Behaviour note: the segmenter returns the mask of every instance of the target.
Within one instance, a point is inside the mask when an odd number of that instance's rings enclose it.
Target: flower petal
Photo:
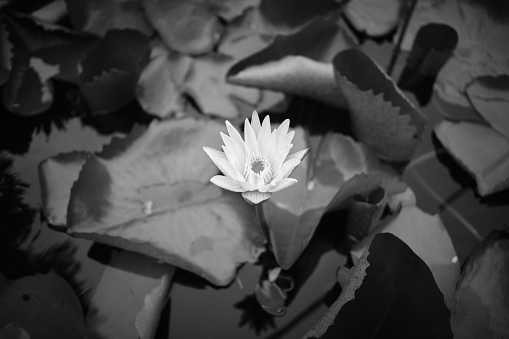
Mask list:
[[[249,122],[246,118],[244,128],[245,146],[249,151],[247,152],[252,153],[259,153],[259,149],[257,139],[252,127]]]
[[[240,186],[246,191],[251,191],[255,190],[255,186],[250,183],[245,181],[237,181]]]
[[[243,150],[245,147],[245,143],[240,134],[231,123],[227,120],[225,122],[228,132],[229,135],[235,143],[237,143]]]
[[[282,180],[278,182],[276,186],[272,189],[267,192],[272,193],[273,193],[281,190],[291,186],[296,183],[297,183],[297,180],[293,178],[283,178]]]
[[[248,203],[256,205],[267,200],[271,197],[271,193],[265,193],[257,191],[249,191],[247,192],[243,192],[242,195],[243,197]]]
[[[264,118],[263,123],[257,136],[257,141],[262,155],[267,156],[267,154],[270,148],[275,148],[275,144],[270,145],[269,141],[271,134],[271,130],[270,119],[269,115],[268,115]]]
[[[224,153],[215,149],[208,147],[202,147],[202,148],[213,162],[221,171],[224,175],[228,176],[233,179],[238,180],[243,180],[243,177],[237,171],[228,161]]]
[[[240,162],[234,152],[230,151],[232,150],[226,147],[227,146],[222,146],[223,151],[228,161],[239,174],[242,173],[243,169],[243,167],[240,163]]]
[[[216,175],[210,179],[210,182],[224,189],[229,190],[235,192],[245,192],[246,190],[241,187],[238,183],[238,182],[228,177],[219,175]]]
[[[291,159],[293,160],[286,161],[281,167],[277,173],[275,177],[271,182],[275,183],[277,185],[278,182],[284,178],[286,178],[290,176],[293,171],[301,162],[302,161],[295,159]]]
[[[277,137],[277,146],[279,149],[281,145],[282,148],[283,139],[284,140],[288,132],[290,122],[289,119],[285,119],[277,129],[276,131]]]
[[[274,160],[272,164],[272,170],[275,176],[280,169],[283,163],[287,157],[290,151],[293,146],[293,144],[289,144],[284,147],[285,148],[279,149],[275,155]]]
[[[267,183],[264,182],[264,179],[260,176],[257,175],[251,171],[250,171],[247,178],[246,177],[246,181],[253,185],[255,189],[258,189]]]
[[[245,157],[244,148],[239,146],[238,144],[234,142],[232,138],[225,134],[221,132],[220,134],[226,148],[230,150],[236,157],[238,161],[239,165],[239,168],[238,166],[234,165],[237,170],[242,174],[243,170],[245,162]],[[228,158],[228,154],[225,153]]]
[[[277,139],[277,135],[275,129],[269,136],[267,142],[266,140],[266,145],[268,145],[268,147],[265,146],[265,150],[263,150],[262,146],[260,146],[262,151],[271,165],[271,167],[274,162],[275,156],[277,152],[277,145],[276,147]]]
[[[300,151],[299,151],[287,156],[286,159],[286,161],[296,159],[300,161],[302,161],[305,156],[309,153],[310,149],[308,148]]]
[[[259,117],[256,111],[253,111],[252,115],[251,124],[251,125],[254,131],[255,135],[258,135],[261,126],[260,122]]]

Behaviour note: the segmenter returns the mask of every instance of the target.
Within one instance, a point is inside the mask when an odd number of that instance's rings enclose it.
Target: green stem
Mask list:
[[[268,243],[270,244],[270,236],[269,231],[268,224],[263,211],[263,203],[261,203],[255,205],[255,211],[258,222],[259,227],[267,242]]]

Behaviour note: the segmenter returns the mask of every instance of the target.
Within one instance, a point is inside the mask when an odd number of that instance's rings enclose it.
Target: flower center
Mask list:
[[[244,178],[249,181],[249,178],[253,175],[259,178],[263,179],[264,183],[268,183],[272,178],[272,172],[270,164],[268,160],[265,156],[258,154],[253,154],[248,156],[246,162],[244,172]]]

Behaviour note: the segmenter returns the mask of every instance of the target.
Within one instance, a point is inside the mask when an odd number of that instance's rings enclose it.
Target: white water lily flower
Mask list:
[[[224,175],[216,175],[209,181],[222,188],[236,192],[241,192],[244,199],[251,204],[258,204],[269,199],[272,193],[276,192],[295,184],[297,180],[289,177],[293,171],[307,154],[309,149],[302,150],[288,155],[293,146],[291,142],[294,136],[294,131],[288,133],[289,123],[288,118],[276,129],[272,131],[269,116],[265,118],[261,125],[257,112],[254,110],[250,124],[247,118],[244,127],[244,140],[230,122],[226,121],[228,135],[220,133],[224,143],[223,152],[209,147],[202,148]]]

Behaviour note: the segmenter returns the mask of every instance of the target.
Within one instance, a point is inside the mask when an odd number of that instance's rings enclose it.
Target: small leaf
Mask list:
[[[244,262],[254,262],[263,249],[262,242],[252,207],[244,203],[240,195],[222,190],[208,181],[218,170],[202,150],[202,146],[219,144],[219,133],[222,129],[221,125],[210,121],[196,120],[188,118],[154,123],[146,130],[137,127],[126,139],[116,139],[100,153],[89,157],[81,169],[78,180],[73,184],[67,215],[69,231],[72,235],[85,238],[148,255],[198,274],[215,284],[225,286],[235,277],[237,267]]]
[[[391,234],[381,233],[376,236],[355,267],[343,291],[324,317],[306,334],[303,338],[336,338],[340,337],[351,338],[452,338],[453,334],[450,327],[450,313],[443,301],[443,296],[438,288],[428,267],[406,244]]]
[[[509,334],[509,320],[507,316],[509,312],[509,300],[507,296],[507,287],[509,272],[509,234],[505,230],[491,232],[475,249],[468,258],[463,267],[456,291],[456,303],[452,311],[451,326],[456,337],[468,339],[472,338],[503,338]]]
[[[454,28],[448,25],[431,23],[421,27],[418,32],[413,44],[411,52],[406,61],[406,64],[399,78],[398,85],[401,89],[410,91],[414,93],[420,105],[422,106],[427,104],[431,98],[433,91],[433,86],[438,72],[450,57],[458,42],[458,35]]]
[[[374,37],[386,35],[396,28],[401,16],[403,2],[397,0],[385,1],[381,2],[376,0],[355,0],[347,2],[344,10],[344,14],[355,28],[356,29],[369,35]]]
[[[413,105],[395,85],[391,78],[368,56],[356,49],[348,49],[337,54],[333,61],[337,82],[348,104],[352,121],[352,126],[354,133],[358,139],[374,149],[378,156],[393,161],[407,160],[411,157],[420,141],[426,119]]]
[[[134,338],[149,339],[153,338],[158,325],[161,312],[168,300],[171,281],[176,268],[163,263],[157,263],[154,259],[135,253],[121,250],[114,254],[103,271],[101,278],[93,290],[90,303],[93,309],[87,316],[88,327],[93,330],[94,334],[106,338]]]
[[[473,123],[463,122],[454,123],[447,121],[443,121],[435,127],[435,133],[438,138],[444,147],[453,155],[456,160],[474,176],[477,182],[477,189],[480,195],[484,196],[507,189],[509,185],[509,139],[500,134],[487,126]]]
[[[57,274],[51,272],[46,274],[38,274],[14,280],[7,280],[0,274],[0,318],[0,329],[11,323],[20,325],[33,338],[49,339],[54,338],[85,338],[85,329],[83,316],[80,303],[71,286]]]
[[[452,241],[439,216],[426,214],[418,208],[414,206],[406,206],[394,217],[379,224],[368,237],[365,238],[361,243],[354,245],[351,253],[354,264],[358,261],[364,251],[376,235],[383,232],[391,233],[407,244],[426,264],[430,269],[437,284],[444,296],[444,300],[449,309],[454,303],[456,283],[460,268],[459,262]]]
[[[470,101],[480,115],[496,130],[509,138],[509,76],[491,77],[480,77],[476,79],[467,87],[466,92]]]

